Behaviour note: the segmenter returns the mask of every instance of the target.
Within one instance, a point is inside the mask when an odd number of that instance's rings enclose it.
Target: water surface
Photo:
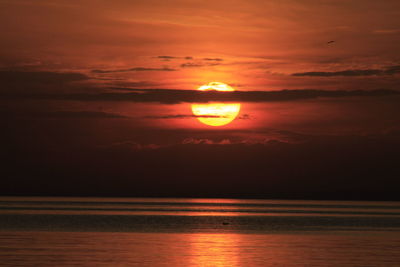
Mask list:
[[[400,203],[396,202],[293,201],[273,200],[199,199],[111,199],[89,198],[11,198],[1,197],[0,202],[0,252],[1,266],[399,266],[400,258]]]

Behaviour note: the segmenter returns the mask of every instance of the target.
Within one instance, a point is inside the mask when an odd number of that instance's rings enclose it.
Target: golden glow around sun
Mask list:
[[[208,103],[206,104],[192,104],[191,106],[193,114],[198,117],[196,118],[204,124],[212,126],[222,126],[230,123],[236,118],[240,111],[241,103]],[[228,85],[223,83],[217,82],[212,82],[210,83],[199,87],[198,90],[205,91],[211,90],[222,91],[234,91],[234,89]]]
[[[210,82],[209,84],[203,85],[198,88],[198,90],[203,91],[215,90],[218,91],[234,91],[234,89],[230,86],[226,84],[218,82]]]

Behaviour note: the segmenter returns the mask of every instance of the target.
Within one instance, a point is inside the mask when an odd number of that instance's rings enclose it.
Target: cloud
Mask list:
[[[250,146],[259,145],[268,146],[282,144],[288,144],[285,142],[283,142],[279,140],[274,139],[270,139],[254,140],[250,139],[234,140],[226,138],[224,139],[216,140],[205,138],[187,138],[182,141],[181,145],[231,145]]]
[[[398,66],[393,66],[389,67],[385,70],[385,74],[393,75],[394,74],[400,73],[400,65],[396,65]]]
[[[203,58],[203,60],[208,61],[216,61],[220,62],[224,60],[221,58]]]
[[[202,67],[206,66],[206,65],[198,63],[184,63],[180,65],[180,67],[185,68],[198,67]]]
[[[191,60],[194,58],[191,56],[180,57],[172,56],[158,56],[155,58],[162,59],[168,61],[174,59],[180,59]]]
[[[162,56],[157,56],[156,58],[168,61],[170,60],[179,59],[188,60],[192,60],[195,58],[191,56],[176,56],[160,55]],[[211,58],[205,57],[207,58],[201,58],[201,60],[206,61],[214,61],[221,62],[224,60],[221,58]]]
[[[166,60],[172,59],[176,59],[180,57],[170,56],[158,56],[155,58],[164,59],[168,59]]]
[[[400,33],[400,29],[377,29],[379,30],[374,30],[373,33],[376,34],[395,34]]]
[[[146,88],[150,87],[154,88],[163,85],[162,83],[147,81],[116,81],[118,82],[113,82],[113,85],[118,86],[120,87],[118,87],[108,88],[112,90],[126,91],[130,91],[132,90],[128,88],[130,87],[139,88],[145,87]]]
[[[1,95],[1,97],[11,99],[19,99],[23,98],[28,99],[68,100],[75,101],[115,101],[138,102],[156,102],[166,104],[189,103],[203,103],[215,101],[234,102],[264,102],[291,101],[321,98],[364,97],[375,97],[400,95],[400,91],[390,90],[355,90],[351,91],[343,90],[330,91],[322,90],[293,90],[271,91],[242,91],[226,92],[208,91],[186,90],[162,89],[131,89],[131,92],[99,93],[80,93],[58,94],[45,93],[29,94],[13,94],[9,92]]]
[[[203,115],[185,114],[174,114],[170,115],[152,116],[146,116],[143,118],[154,119],[178,119],[195,118],[223,118],[226,116],[208,115]]]
[[[197,118],[226,118],[226,116],[210,115],[203,115],[185,114],[172,114],[168,115],[152,116],[145,116],[142,118],[153,119],[178,119]],[[247,120],[251,118],[249,114],[244,114],[236,118],[237,119]]]
[[[221,65],[223,60],[222,58],[203,58],[200,60],[198,60],[194,62],[190,62],[181,64],[181,68],[190,68],[201,67],[205,67]]]
[[[6,117],[23,118],[38,119],[36,118],[53,119],[112,119],[129,118],[122,115],[112,113],[92,111],[30,111],[28,112],[20,112],[9,114],[11,113],[6,112]]]
[[[201,139],[191,138],[187,138],[182,141],[183,146],[184,145],[228,145],[233,143],[228,139],[224,139],[220,141],[216,141],[209,139]]]
[[[3,83],[17,84],[26,83],[44,84],[53,83],[51,84],[58,83],[64,83],[80,81],[88,80],[90,78],[82,73],[68,72],[59,72],[37,71],[19,71],[7,70],[5,71],[0,71],[0,81]]]
[[[238,117],[237,118],[237,119],[246,120],[251,119],[251,116],[248,114],[244,114]]]
[[[107,150],[112,150],[115,152],[120,152],[124,151],[129,152],[129,151],[148,150],[157,149],[161,147],[161,146],[154,144],[142,144],[137,142],[129,141],[124,141],[120,142],[117,142],[107,146],[102,147]]]
[[[389,75],[394,75],[400,73],[400,66],[392,66],[384,69],[361,69],[347,70],[332,72],[311,72],[293,73],[292,76],[305,76],[324,77],[345,76],[368,76]]]
[[[102,74],[111,73],[131,72],[152,71],[176,71],[176,69],[168,68],[169,67],[157,68],[152,68],[140,67],[137,67],[133,68],[124,69],[108,70],[100,70],[98,69],[92,70],[92,73]]]
[[[187,63],[184,63],[180,65],[183,68],[201,67],[216,66],[221,64],[219,63],[205,63],[207,64],[201,63],[196,63],[191,62]]]
[[[108,119],[123,118],[128,118],[128,117],[121,115],[113,113],[102,112],[94,111],[57,111],[55,112],[49,112],[37,113],[40,115],[45,116],[49,118],[72,118],[70,119],[78,118],[76,119],[83,118],[92,118],[97,119],[95,118],[100,118],[104,119],[104,118]]]

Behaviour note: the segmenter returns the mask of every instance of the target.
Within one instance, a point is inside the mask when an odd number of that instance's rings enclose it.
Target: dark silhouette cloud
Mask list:
[[[7,70],[3,71],[0,71],[0,82],[3,83],[10,84],[33,83],[45,84],[64,83],[71,82],[88,80],[90,78],[82,73],[66,72],[59,72],[37,71],[20,71]]]
[[[148,102],[157,102],[166,104],[189,103],[197,103],[214,101],[235,102],[265,102],[288,101],[292,101],[308,99],[325,98],[362,97],[375,97],[399,95],[400,91],[390,90],[369,90],[371,91],[357,90],[350,91],[342,90],[331,91],[321,90],[293,90],[271,91],[241,91],[227,92],[207,91],[187,90],[165,89],[131,89],[131,92],[117,93],[87,93],[53,94],[49,93],[25,94],[2,93],[1,97],[11,99],[22,99],[20,98],[33,99],[64,100],[83,101],[113,101]]]
[[[197,118],[226,118],[226,116],[208,115],[203,115],[185,114],[169,114],[171,115],[152,116],[146,116],[142,118],[155,119],[178,119]],[[244,114],[240,116],[235,119],[241,119],[245,120],[250,119],[250,115],[248,114]]]
[[[156,58],[165,60],[180,59],[191,60],[194,58],[191,56],[178,57],[174,56],[157,56]]]
[[[124,81],[122,80],[120,81],[113,82],[113,85],[118,86],[120,87],[116,87],[110,88],[108,89],[123,91],[130,91],[132,90],[128,88],[130,87],[137,88],[147,87],[145,88],[152,87],[152,88],[164,85],[161,83],[149,81],[135,81],[137,82]]]
[[[168,59],[166,60],[173,59],[177,59],[180,57],[170,56],[157,56],[157,58],[162,59]]]
[[[152,68],[140,67],[137,67],[133,68],[124,69],[108,70],[97,70],[99,69],[92,70],[92,73],[102,74],[111,73],[131,72],[148,71],[176,71],[176,69],[168,68],[169,67],[159,68]]]
[[[125,118],[129,118],[122,115],[111,113],[95,111],[30,111],[28,112],[1,112],[5,117],[10,118],[15,118],[34,119],[38,118],[53,119],[110,119]]]
[[[332,72],[311,72],[293,73],[292,76],[310,76],[323,77],[344,76],[368,76],[389,75],[394,75],[400,73],[400,66],[392,66],[384,69],[361,69],[347,70]]]
[[[400,65],[396,66],[393,66],[389,67],[385,70],[385,74],[391,75],[400,73]]]
[[[210,139],[205,139],[187,138],[182,141],[182,145],[229,145],[233,143],[228,139],[224,139],[219,141],[215,141]]]
[[[174,114],[170,115],[154,116],[146,116],[143,118],[154,119],[178,119],[195,118],[224,118],[224,116],[208,115],[203,115],[185,114]]]

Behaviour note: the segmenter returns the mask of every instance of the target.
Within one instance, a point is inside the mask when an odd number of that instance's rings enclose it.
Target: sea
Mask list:
[[[0,197],[0,266],[172,266],[227,266],[232,267],[285,266],[323,266],[400,267],[400,202],[334,201],[221,199],[181,198],[81,198],[39,197]]]

